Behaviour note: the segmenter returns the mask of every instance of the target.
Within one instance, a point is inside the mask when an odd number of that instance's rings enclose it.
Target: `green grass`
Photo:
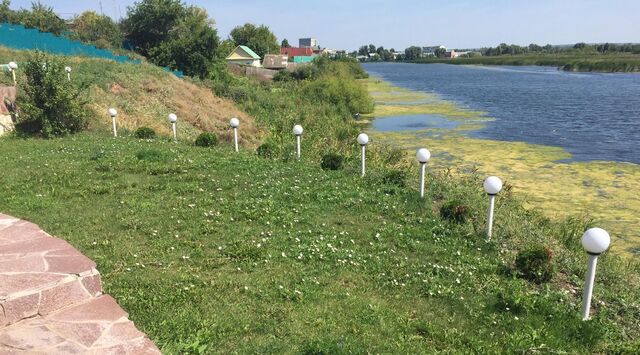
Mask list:
[[[532,65],[547,66],[555,66],[567,71],[594,72],[640,72],[640,55],[636,54],[618,53],[614,54],[586,54],[578,55],[574,54],[544,55],[486,56],[479,57],[450,59],[440,58],[425,59],[417,61],[419,63],[441,63],[467,65],[507,65],[528,66]]]
[[[507,190],[498,197],[494,240],[485,242],[482,233],[486,201],[478,175],[453,177],[444,171],[429,175],[427,202],[418,199],[413,175],[405,188],[383,182],[383,173],[374,168],[366,179],[358,178],[358,160],[351,159],[343,171],[324,171],[315,163],[299,162],[260,159],[251,150],[235,154],[227,143],[215,148],[197,148],[189,142],[173,143],[166,139],[139,140],[126,136],[115,140],[103,134],[88,133],[57,140],[20,140],[8,137],[0,139],[0,211],[33,221],[52,234],[65,239],[99,264],[106,291],[114,296],[140,328],[150,336],[165,353],[361,353],[506,352],[637,352],[640,348],[639,264],[607,253],[600,258],[594,297],[594,320],[584,323],[578,317],[586,257],[578,242],[586,224],[579,221],[554,222],[520,207],[520,201]],[[549,285],[536,286],[513,275],[515,252],[534,243],[550,247],[559,272]],[[471,217],[460,224],[439,218],[439,206],[453,200],[461,200],[471,208]]]

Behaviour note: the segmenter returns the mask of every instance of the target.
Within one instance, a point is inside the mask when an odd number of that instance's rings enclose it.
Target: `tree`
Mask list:
[[[372,44],[371,43],[368,47],[368,53],[375,53],[376,51],[376,46]]]
[[[153,63],[175,69],[182,70],[186,75],[203,77],[207,76],[216,57],[216,52],[219,42],[217,32],[213,27],[214,23],[208,16],[205,10],[194,6],[187,6],[179,0],[143,0],[128,9],[128,16],[123,23],[127,38],[138,52],[146,57]]]
[[[231,31],[230,36],[237,45],[244,45],[252,49],[257,54],[262,58],[266,54],[279,52],[279,47],[276,36],[270,31],[268,27],[264,25],[256,26],[250,23],[244,24],[246,25],[236,27]]]
[[[445,53],[446,53],[446,49],[445,49],[441,47],[437,47],[439,48],[435,49],[434,54],[437,57],[444,57]]]
[[[586,47],[586,43],[582,42],[578,43],[577,43],[572,47],[575,49],[576,49],[580,50],[585,48]]]
[[[216,51],[216,57],[220,59],[224,59],[235,49],[237,45],[232,40],[228,39],[223,41],[219,44],[219,45]]]
[[[169,31],[175,27],[178,21],[186,16],[186,6],[179,0],[143,0],[140,2],[136,2],[133,6],[128,8],[128,16],[123,22],[123,28],[126,34],[127,39],[140,54],[148,57],[150,49],[160,46],[162,42],[166,41],[169,35]]]
[[[284,48],[289,48],[291,47],[287,39],[283,39],[283,41],[281,43],[281,47]]]
[[[361,46],[358,51],[358,55],[365,56],[367,56],[369,53],[369,47],[366,45],[362,46]]]
[[[204,78],[209,73],[209,68],[216,55],[216,49],[219,43],[217,32],[213,27],[213,20],[209,19],[206,10],[193,6],[188,8],[186,16],[178,21],[175,25],[169,32],[168,38],[157,47],[150,49],[149,54],[154,59],[157,64],[184,71],[186,75]]]
[[[124,37],[118,25],[110,17],[98,14],[92,11],[87,11],[74,18],[75,27],[72,36],[72,38],[80,41],[92,43],[98,47],[103,48],[109,48],[107,47],[117,48],[121,47]]]
[[[9,23],[14,22],[15,13],[10,8],[10,0],[2,0],[2,3],[0,3],[0,22],[4,23],[9,22]]]
[[[411,61],[414,60],[421,58],[422,54],[422,48],[417,46],[412,46],[406,49],[405,50],[405,60]]]
[[[52,8],[43,4],[39,2],[32,2],[31,10],[22,9],[16,12],[13,21],[21,24],[28,28],[34,28],[43,32],[47,32],[59,35],[66,29],[64,21],[56,15]],[[6,2],[7,8],[10,2]],[[3,6],[6,4],[3,1]]]

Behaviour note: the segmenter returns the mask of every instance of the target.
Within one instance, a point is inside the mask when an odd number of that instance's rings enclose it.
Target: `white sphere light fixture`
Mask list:
[[[18,68],[18,64],[15,62],[10,62],[9,61],[8,66],[11,70],[14,70]]]
[[[599,228],[591,228],[584,233],[581,239],[582,245],[589,255],[588,254],[587,270],[585,276],[585,285],[583,293],[582,314],[582,319],[586,321],[590,318],[590,313],[591,303],[595,279],[596,269],[598,257],[609,248],[611,240],[609,233],[603,229]]]
[[[419,162],[423,164],[428,162],[430,160],[431,156],[431,154],[429,150],[425,148],[421,148],[423,149],[419,149],[416,154],[416,158],[418,161]]]
[[[232,128],[238,128],[240,124],[240,122],[238,118],[231,118],[230,123],[229,123]]]
[[[610,236],[606,230],[599,228],[591,228],[584,233],[581,240],[582,245],[586,251],[590,254],[597,255],[601,254],[609,248],[611,240]]]
[[[366,133],[362,133],[358,135],[357,140],[358,143],[363,146],[368,144],[369,142],[369,137]]]
[[[172,113],[168,115],[168,121],[171,123],[176,123],[177,121],[177,115],[173,113]]]
[[[298,136],[302,135],[303,131],[304,131],[302,126],[300,125],[295,125],[293,129],[293,133],[297,136]]]
[[[488,195],[495,195],[499,193],[502,189],[503,185],[501,179],[495,176],[491,176],[484,180],[484,189]]]
[[[113,108],[109,108],[111,109],[108,109],[108,112],[111,117],[116,117],[117,115],[117,110]]]

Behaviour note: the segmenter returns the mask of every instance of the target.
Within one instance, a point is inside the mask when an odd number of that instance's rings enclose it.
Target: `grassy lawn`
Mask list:
[[[323,171],[314,163],[260,159],[251,150],[235,154],[230,147],[207,149],[160,139],[145,142],[126,136],[116,140],[102,134],[88,133],[60,140],[0,138],[0,211],[35,222],[50,233],[65,239],[98,263],[106,291],[115,297],[137,325],[167,353],[358,353],[509,352],[557,351],[575,353],[640,350],[639,264],[606,253],[600,259],[594,298],[594,320],[581,322],[579,311],[586,257],[578,242],[586,224],[579,221],[553,222],[533,212],[525,211],[507,189],[498,199],[494,240],[485,242],[482,233],[486,201],[479,176],[452,177],[444,171],[430,173],[427,202],[418,200],[413,175],[404,188],[383,172],[373,171],[364,179],[358,178],[358,161],[350,162],[344,171]],[[550,283],[539,286],[519,278],[513,264],[517,250],[539,242],[552,249],[558,274]],[[439,206],[454,200],[471,211],[469,217],[460,224],[439,217]]]

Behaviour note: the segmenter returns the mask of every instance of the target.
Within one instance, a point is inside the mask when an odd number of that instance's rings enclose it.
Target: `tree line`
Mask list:
[[[145,57],[154,64],[182,71],[189,76],[205,78],[215,75],[223,66],[223,59],[238,45],[246,45],[253,49],[261,57],[269,53],[278,53],[280,47],[276,37],[266,25],[244,24],[233,29],[228,39],[221,40],[215,27],[215,22],[203,8],[187,4],[180,0],[141,0],[128,7],[126,17],[117,22],[108,16],[98,14],[93,11],[86,11],[69,21],[65,21],[54,12],[53,8],[38,1],[32,3],[30,9],[12,10],[10,0],[3,0],[0,4],[0,22],[16,24],[91,44],[99,48],[132,50]]]

